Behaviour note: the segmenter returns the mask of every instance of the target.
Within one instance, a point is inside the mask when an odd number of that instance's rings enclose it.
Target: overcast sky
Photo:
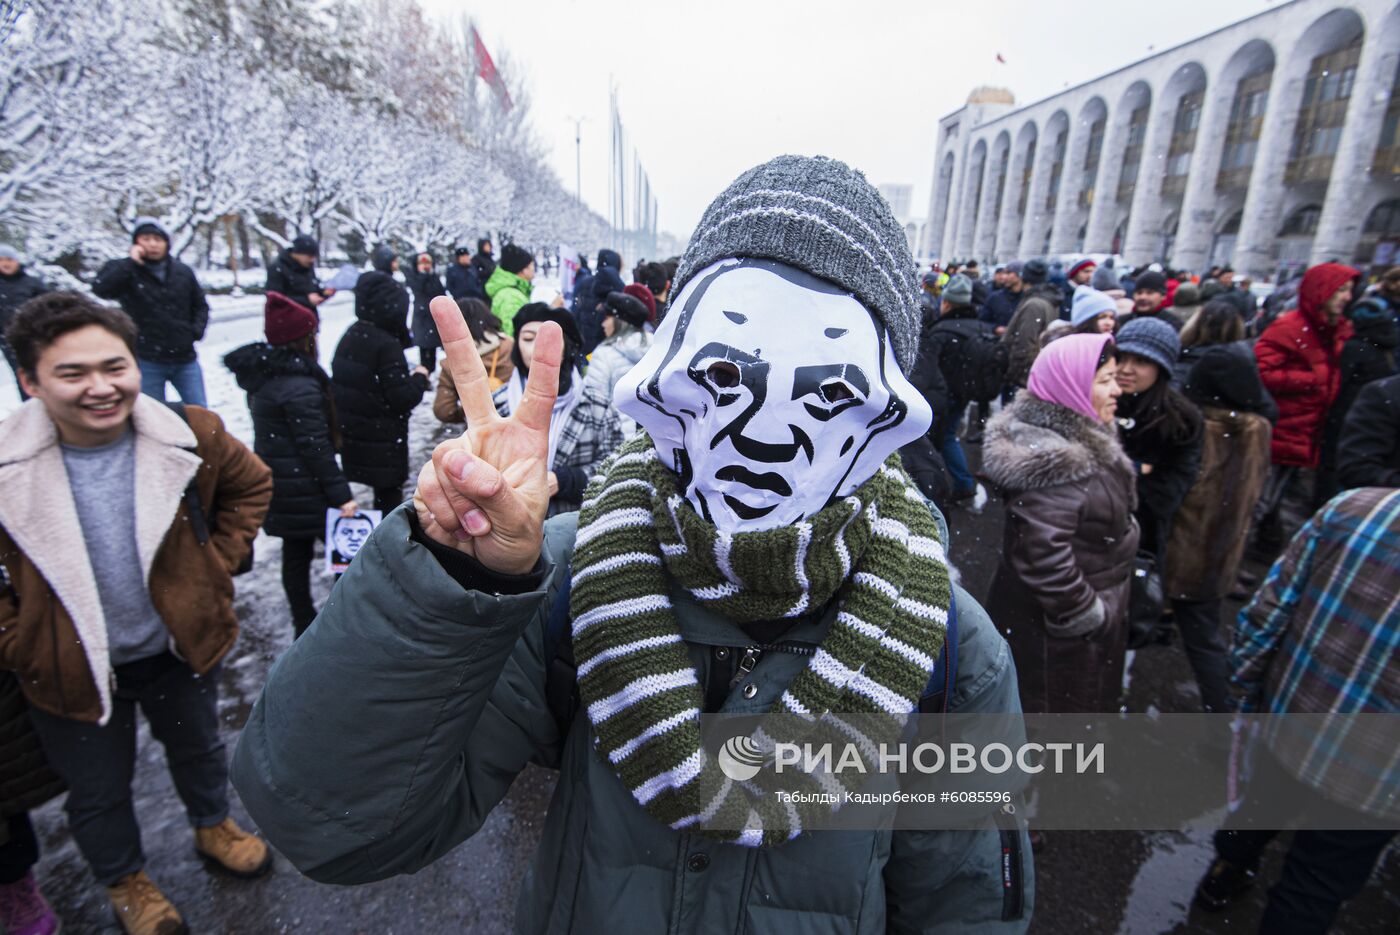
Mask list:
[[[463,8],[471,12],[490,51],[505,47],[533,93],[533,124],[568,190],[576,184],[573,117],[582,116],[582,191],[584,199],[606,217],[609,156],[608,81],[617,85],[622,118],[659,200],[660,226],[685,240],[709,201],[743,170],[782,152],[839,157],[863,171],[873,183],[913,183],[915,216],[926,213],[938,119],[963,104],[971,88],[984,82],[1009,87],[1020,104],[1030,102],[1269,8],[1268,0],[1128,0],[1118,3],[1059,0],[1051,4],[1009,0],[910,0],[532,0],[528,3],[424,0],[430,12],[454,19]]]

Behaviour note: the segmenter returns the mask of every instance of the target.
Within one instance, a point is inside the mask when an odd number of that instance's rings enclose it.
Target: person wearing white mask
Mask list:
[[[795,714],[815,730],[860,714],[890,722],[926,710],[1019,712],[1007,646],[975,601],[950,580],[945,527],[899,465],[898,448],[928,432],[933,413],[905,375],[915,362],[920,322],[916,268],[891,209],[862,175],[832,159],[783,156],[743,173],[706,211],[676,272],[674,301],[648,352],[617,384],[613,402],[642,428],[598,469],[577,512],[546,519],[550,425],[570,328],[541,323],[519,402],[501,419],[484,392],[486,375],[452,305],[433,306],[467,417],[467,435],[441,445],[421,472],[413,505],[389,515],[360,553],[317,625],[281,659],[251,716],[235,758],[236,784],[261,830],[304,872],[324,882],[356,883],[420,869],[477,831],[528,762],[547,763],[562,774],[516,917],[516,931],[709,931],[805,929],[1025,932],[1032,907],[1031,859],[1023,827],[997,824],[1000,807],[975,814],[959,832],[846,822],[830,831],[841,797],[787,796],[820,790],[812,773],[745,766],[704,745],[702,713]]]

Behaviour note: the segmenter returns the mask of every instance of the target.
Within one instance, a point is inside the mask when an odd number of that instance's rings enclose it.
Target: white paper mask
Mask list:
[[[683,492],[699,513],[725,533],[776,528],[813,515],[837,497],[847,495],[869,479],[891,453],[928,431],[932,418],[930,407],[900,371],[882,325],[856,298],[827,282],[781,262],[728,258],[695,275],[678,296],[645,357],[615,386],[614,405],[648,431],[662,460],[679,475]]]

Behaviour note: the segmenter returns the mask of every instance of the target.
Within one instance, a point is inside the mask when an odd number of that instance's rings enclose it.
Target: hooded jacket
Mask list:
[[[1371,486],[1386,487],[1400,487],[1400,374],[1372,382],[1361,389],[1346,418],[1339,443],[1338,472],[1340,483],[1346,488]]]
[[[254,431],[254,451],[272,470],[273,482],[272,501],[263,527],[269,535],[310,539],[324,533],[326,508],[337,507],[353,498],[352,492],[336,459],[333,442],[330,379],[315,360],[292,348],[258,342],[238,348],[223,359],[247,395]]]
[[[501,324],[502,331],[509,337],[514,337],[514,318],[521,308],[530,301],[532,286],[530,282],[498,265],[485,284],[485,291],[491,303],[491,309]]]
[[[415,872],[479,831],[529,762],[560,771],[531,872],[521,886],[514,930],[532,935],[578,932],[781,935],[824,932],[878,935],[1024,932],[1033,911],[1031,862],[1024,831],[997,829],[994,806],[959,831],[815,830],[775,848],[746,848],[667,828],[643,810],[597,751],[585,712],[557,721],[550,706],[552,657],[545,636],[574,547],[577,515],[564,514],[546,522],[540,578],[500,593],[466,588],[415,535],[412,510],[401,508],[385,519],[337,586],[337,597],[273,669],[232,757],[232,780],[260,831],[303,872],[322,883],[355,884]],[[745,680],[755,688],[750,699],[739,684],[724,690],[751,638],[732,622],[700,606],[677,588],[671,592],[677,620],[701,685],[719,684],[724,711],[759,711],[768,708],[810,660],[794,653],[765,652]],[[1016,675],[1006,643],[970,594],[955,587],[958,627],[956,678],[948,702],[949,713],[1016,711]],[[820,645],[837,608],[829,606],[797,620],[783,640]]]
[[[380,487],[402,484],[408,475],[408,418],[430,384],[423,374],[410,374],[403,351],[410,343],[406,322],[408,310],[408,292],[388,274],[378,270],[361,275],[355,289],[357,321],[347,329],[336,349],[332,363],[332,384],[342,438],[342,460],[348,480]]]
[[[1316,468],[1320,460],[1325,419],[1341,388],[1340,354],[1346,341],[1352,334],[1352,324],[1343,317],[1329,324],[1323,305],[1342,285],[1360,275],[1351,267],[1329,263],[1308,269],[1299,287],[1297,307],[1274,320],[1258,339],[1255,349],[1261,379],[1279,407],[1279,419],[1272,436],[1271,453],[1274,464]]]
[[[117,301],[138,327],[136,355],[139,359],[162,363],[188,363],[196,361],[195,343],[203,338],[208,324],[209,309],[205,295],[193,271],[172,255],[168,254],[159,264],[165,267],[163,276],[149,263],[139,263],[129,257],[111,260],[102,267],[92,285],[93,293],[101,298]]]
[[[620,275],[621,257],[617,252],[606,248],[598,252],[598,269],[590,281],[592,301],[584,304],[576,316],[583,341],[583,352],[590,355],[604,337],[602,329],[603,310],[609,293],[624,291],[625,285]]]
[[[983,470],[1005,501],[1006,515],[1001,558],[989,592],[987,611],[1006,635],[1016,658],[1023,709],[1035,713],[1113,711],[1120,690],[1127,632],[1125,625],[1131,572],[1140,534],[1135,519],[1134,472],[1111,426],[1096,423],[1070,409],[1021,392],[1011,406],[989,420],[984,433]]]
[[[185,406],[188,422],[151,397],[138,395],[132,415],[135,444],[136,544],[155,608],[170,633],[170,647],[199,674],[208,673],[233,646],[238,631],[231,574],[245,558],[266,513],[272,490],[270,469],[226,430],[219,416],[198,406]],[[40,400],[30,400],[0,423],[0,558],[13,590],[0,591],[0,670],[16,671],[29,704],[48,713],[80,721],[106,723],[111,713],[113,680],[104,615],[54,426]],[[211,533],[207,543],[200,546],[183,497],[193,480]]]

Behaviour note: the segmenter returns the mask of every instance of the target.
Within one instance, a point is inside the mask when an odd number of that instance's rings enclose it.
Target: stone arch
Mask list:
[[[1028,195],[1019,252],[1026,256],[1042,255],[1047,252],[1060,188],[1063,177],[1070,122],[1068,112],[1062,108],[1056,110],[1046,121],[1038,137],[1034,169]]]
[[[987,157],[987,144],[985,139],[978,139],[973,145],[967,158],[963,197],[956,222],[958,234],[954,243],[954,259],[965,260],[969,258],[973,249],[977,218],[983,195]]]
[[[1108,172],[1112,173],[1114,188],[1112,196],[1115,203],[1130,204],[1142,163],[1146,140],[1146,134],[1154,98],[1153,89],[1144,79],[1132,83],[1123,93],[1113,115],[1113,123],[1119,144],[1109,156]]]
[[[1354,262],[1370,275],[1378,275],[1391,266],[1400,265],[1400,199],[1392,198],[1379,203],[1368,213],[1354,257]]]
[[[997,237],[997,256],[1004,260],[1017,258],[1020,254],[1020,244],[1024,231],[1025,219],[1029,205],[1029,192],[1039,136],[1039,125],[1033,120],[1027,120],[1016,130],[1011,147],[1007,173],[1008,179]]]
[[[955,153],[949,148],[939,162],[935,182],[935,190],[932,202],[933,207],[929,221],[929,252],[936,256],[945,250],[944,236],[954,187]]]
[[[1009,130],[1003,129],[994,139],[990,149],[989,175],[990,181],[987,203],[983,210],[983,222],[979,225],[978,254],[992,260],[996,260],[1001,230],[1001,219],[1005,210],[1012,143]]]

